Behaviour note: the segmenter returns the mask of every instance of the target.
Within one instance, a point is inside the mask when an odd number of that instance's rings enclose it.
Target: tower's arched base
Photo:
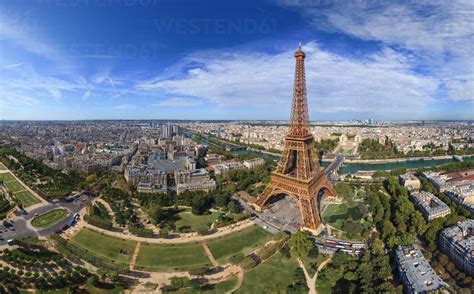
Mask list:
[[[315,231],[321,223],[319,209],[319,201],[318,196],[321,189],[325,189],[325,195],[333,199],[336,199],[336,192],[322,171],[315,177],[308,181],[301,181],[289,176],[274,172],[271,177],[271,181],[259,198],[253,205],[257,211],[262,211],[265,207],[269,199],[274,196],[280,194],[285,194],[298,200],[300,208],[302,221],[301,222],[302,226],[310,230]]]

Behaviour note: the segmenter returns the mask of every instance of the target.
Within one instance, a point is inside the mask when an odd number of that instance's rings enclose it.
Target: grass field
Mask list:
[[[16,180],[15,179],[10,173],[1,173],[0,176],[0,180],[3,180],[4,182]]]
[[[39,200],[28,191],[26,189],[25,191],[17,192],[13,193],[14,197],[16,198],[22,203],[23,207],[27,207],[34,204],[39,203]]]
[[[17,180],[11,180],[13,181],[8,181],[4,182],[4,184],[10,191],[15,192],[25,190],[25,187],[20,184]]]
[[[113,261],[116,263],[120,263],[128,265],[131,258],[135,250],[136,242],[131,240],[123,240],[118,238],[107,236],[95,231],[88,229],[82,229],[81,231],[68,241],[74,245],[108,261]]]
[[[259,265],[255,268],[245,273],[242,285],[235,293],[243,294],[264,293],[286,293],[286,289],[293,281],[293,277],[295,270],[298,266],[296,261],[293,259],[288,259],[279,253],[278,253],[267,261]]]
[[[345,203],[341,204],[330,204],[324,211],[322,215],[322,220],[323,218],[324,223],[328,223],[332,226],[338,229],[342,230],[343,228],[344,221],[351,219],[354,221],[359,221],[362,216],[359,206],[356,204],[349,206]]]
[[[207,242],[208,246],[214,257],[218,261],[223,261],[231,257],[248,253],[254,249],[260,244],[269,239],[269,237],[272,235],[258,226],[252,226],[252,227],[244,229],[238,232],[214,239]]]
[[[16,198],[22,203],[23,207],[27,207],[34,204],[39,203],[39,200],[33,195],[28,191],[26,190],[24,186],[19,183],[10,173],[3,173],[1,174],[0,175],[0,180],[3,180],[3,183],[6,188],[13,193],[14,197]]]
[[[203,230],[208,228],[208,225],[218,219],[219,213],[217,212],[213,212],[207,215],[196,215],[192,214],[191,209],[186,209],[181,212],[177,214],[181,219],[176,222],[176,226],[179,230],[179,228],[185,226],[189,226],[192,231],[198,231]]]
[[[189,243],[170,245],[154,244],[142,243],[136,263],[136,269],[143,269],[149,271],[181,271],[203,266],[211,266],[211,263],[204,251],[202,244]]]
[[[204,289],[195,290],[195,289],[190,288],[178,289],[180,290],[170,292],[170,293],[177,294],[200,294],[198,293],[214,294],[229,293],[234,287],[237,283],[239,281],[235,278],[233,278],[210,286]]]
[[[64,209],[55,209],[34,218],[31,223],[34,227],[41,228],[45,228],[49,227],[63,219],[67,216],[67,211]]]

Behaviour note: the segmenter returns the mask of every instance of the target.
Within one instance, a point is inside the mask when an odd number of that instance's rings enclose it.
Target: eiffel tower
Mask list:
[[[259,212],[265,209],[267,203],[270,198],[277,195],[285,194],[298,200],[301,213],[302,223],[302,227],[312,230],[316,230],[321,221],[319,210],[319,199],[322,189],[325,195],[333,199],[336,197],[336,192],[328,180],[318,162],[316,150],[314,144],[314,138],[310,131],[304,65],[305,54],[302,50],[300,46],[294,55],[296,60],[295,75],[291,119],[288,132],[285,138],[285,146],[280,163],[278,165],[276,170],[272,173],[270,182],[254,205]]]

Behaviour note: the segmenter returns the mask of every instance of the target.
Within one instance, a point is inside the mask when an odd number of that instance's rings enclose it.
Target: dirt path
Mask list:
[[[130,270],[133,270],[136,263],[137,258],[140,251],[141,243],[142,242],[137,242],[133,255],[130,262]]]
[[[304,264],[299,257],[297,260],[299,264],[299,266],[303,269],[306,280],[307,285],[309,289],[309,294],[317,294],[316,286],[316,282],[318,275],[319,271],[320,271],[331,261],[332,257],[329,257],[329,258],[323,261],[318,267],[316,272],[313,277],[310,277],[309,273],[308,273]]]
[[[332,256],[330,257],[324,261],[319,265],[315,274],[313,278],[314,279],[314,283],[312,284],[315,284],[319,272],[324,269],[325,266],[332,260]]]
[[[233,287],[235,288],[231,289],[230,293],[232,293],[236,291],[242,286],[244,276],[244,272],[243,270],[239,272],[237,276],[238,278],[238,283]]]
[[[109,215],[112,221],[114,227],[119,227],[115,220],[115,215],[109,203],[103,199],[99,198],[97,198],[93,200],[93,203],[98,202],[99,202],[104,205],[105,209],[106,208]]]
[[[213,257],[212,253],[208,247],[208,246],[206,242],[203,242],[202,245],[206,254],[210,260],[214,267],[218,266],[218,264],[214,257]]]
[[[160,287],[165,285],[169,285],[172,277],[187,277],[191,279],[195,278],[199,278],[199,276],[190,275],[188,272],[147,272],[150,276],[146,278],[140,278],[139,281],[140,284],[135,287],[132,291],[132,293],[162,293],[159,289]],[[229,279],[236,276],[243,276],[243,270],[241,267],[234,265],[228,264],[223,266],[223,271],[216,273],[212,275],[205,275],[204,277],[211,283],[215,284]],[[157,289],[153,291],[147,290],[144,285],[148,282],[154,283],[159,285]]]
[[[309,289],[309,294],[317,294],[314,280],[310,277],[309,273],[308,273],[304,264],[299,257],[297,260],[300,267],[301,268],[303,269],[307,285],[307,286]]]
[[[255,225],[251,220],[245,220],[239,223],[217,229],[217,232],[212,234],[203,236],[196,233],[182,234],[175,238],[148,238],[135,236],[133,235],[116,232],[109,231],[92,225],[87,223],[84,224],[84,227],[94,230],[107,235],[128,240],[133,240],[143,242],[158,244],[173,244],[203,241],[223,236]]]

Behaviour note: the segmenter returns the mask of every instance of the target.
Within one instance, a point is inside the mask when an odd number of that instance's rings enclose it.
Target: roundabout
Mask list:
[[[40,229],[47,228],[57,223],[65,218],[68,214],[67,210],[62,208],[57,208],[36,217],[32,219],[31,223],[33,227]]]

